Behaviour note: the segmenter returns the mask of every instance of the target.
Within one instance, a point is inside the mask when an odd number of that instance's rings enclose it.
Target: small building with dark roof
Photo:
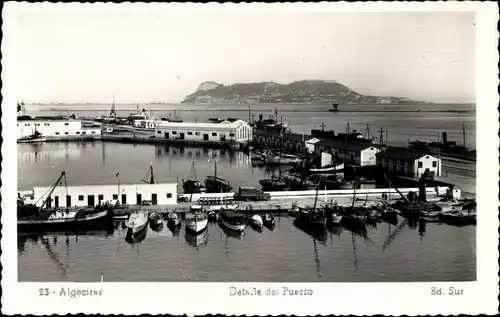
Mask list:
[[[423,175],[432,176],[441,176],[441,171],[442,167],[441,158],[433,154],[426,151],[417,150],[401,147],[389,147],[377,154],[377,166],[382,169],[392,174],[401,175],[414,178],[418,178]]]
[[[369,143],[347,142],[343,142],[323,139],[316,143],[316,150],[318,155],[324,152],[332,154],[336,160],[349,164],[361,166],[376,166],[376,154],[381,151],[378,145]]]

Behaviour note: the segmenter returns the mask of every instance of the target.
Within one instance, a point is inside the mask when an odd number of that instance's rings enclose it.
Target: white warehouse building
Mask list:
[[[67,186],[67,191],[65,186],[59,186],[54,189],[50,199],[52,207],[92,206],[118,200],[122,204],[130,204],[128,205],[140,204],[144,201],[150,201],[154,205],[170,205],[177,204],[177,184],[173,183],[164,183],[160,184],[130,184]],[[45,187],[34,187],[33,192],[34,202],[37,202],[37,206],[40,206],[46,198],[51,187],[47,186]]]
[[[37,131],[43,135],[41,136],[52,137],[76,136],[95,135],[101,135],[101,128],[90,128],[82,127],[82,122],[77,120],[67,119],[49,119],[35,118],[30,120],[17,120],[17,139],[32,135]]]
[[[392,174],[396,174],[414,178],[418,178],[424,175],[436,177],[441,176],[442,166],[441,158],[427,153],[412,150],[407,148],[390,147],[383,151],[378,153],[377,154],[377,166]]]
[[[237,120],[232,122],[228,121],[223,121],[219,123],[199,123],[177,122],[171,122],[165,121],[155,128],[155,137],[161,139],[161,138],[175,140],[218,142],[233,141],[243,143],[253,140],[253,128],[246,122],[241,120]]]

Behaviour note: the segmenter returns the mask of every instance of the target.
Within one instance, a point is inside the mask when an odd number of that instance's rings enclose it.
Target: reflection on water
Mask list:
[[[18,164],[23,165],[30,165],[38,163],[45,164],[51,164],[59,162],[57,161],[77,160],[81,157],[81,148],[76,146],[70,146],[69,143],[58,144],[57,146],[47,146],[44,144],[28,143],[26,144],[18,144],[18,150],[17,154],[18,158]]]
[[[233,238],[235,239],[242,240],[245,234],[245,231],[237,232],[239,231],[232,230],[223,225],[222,223],[218,222],[218,225],[221,230],[221,234],[224,233],[225,237]]]
[[[19,281],[64,281],[69,280],[94,282],[103,271],[107,281],[176,281],[188,279],[203,281],[269,281],[269,276],[275,281],[370,281],[471,280],[475,279],[474,226],[460,228],[432,223],[420,223],[417,232],[408,227],[408,221],[402,217],[398,226],[383,222],[363,230],[341,226],[330,226],[323,230],[298,226],[288,217],[276,217],[276,227],[273,232],[267,228],[257,231],[247,227],[243,233],[232,231],[221,224],[210,223],[205,231],[195,236],[181,226],[154,230],[148,226],[143,234],[131,239],[127,236],[127,228],[123,228],[124,221],[117,221],[106,231],[54,233],[34,233],[18,235]],[[422,238],[424,233],[433,244],[426,245]],[[455,261],[456,253],[461,250],[461,261]],[[178,269],[182,267],[183,273],[179,275]],[[391,265],[386,265],[389,256]],[[450,244],[454,249],[450,254]]]
[[[206,246],[208,242],[208,236],[209,238],[208,230],[204,230],[204,231],[198,234],[194,234],[189,231],[190,230],[185,230],[185,240],[189,246],[197,248],[202,246]]]
[[[293,223],[296,228],[305,233],[311,237],[315,240],[318,240],[321,244],[325,244],[327,240],[327,235],[326,228],[324,227],[312,227],[302,225],[299,221],[294,221]]]

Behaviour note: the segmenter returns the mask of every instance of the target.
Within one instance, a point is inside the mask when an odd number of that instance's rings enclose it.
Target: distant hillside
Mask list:
[[[280,84],[273,82],[247,83],[238,83],[227,86],[211,81],[202,83],[195,92],[185,97],[182,103],[201,104],[243,104],[266,103],[289,103],[322,104],[340,103],[345,104],[407,104],[425,103],[421,102],[399,97],[386,97],[362,95],[335,81],[313,80],[302,80],[293,82],[289,84]]]

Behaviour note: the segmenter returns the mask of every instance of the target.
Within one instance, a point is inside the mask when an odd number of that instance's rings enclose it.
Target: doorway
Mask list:
[[[122,194],[121,197],[121,203],[122,205],[126,205],[127,203],[126,194]]]
[[[142,199],[142,194],[137,194],[136,197],[136,203],[139,205],[141,205]]]
[[[95,199],[94,195],[88,195],[88,206],[93,206],[91,207],[95,206]]]
[[[54,207],[57,208],[59,207],[59,198],[60,197],[56,196],[54,198]]]
[[[169,134],[170,133],[166,132],[164,134],[165,139],[169,139]]]
[[[151,197],[152,203],[152,205],[157,205],[157,194],[155,193],[153,193]]]
[[[71,207],[71,197],[70,195],[66,195],[66,207]]]
[[[203,139],[204,141],[208,141],[209,139],[209,134],[203,134]]]
[[[181,132],[180,135],[180,139],[183,140],[185,139],[185,133]]]

